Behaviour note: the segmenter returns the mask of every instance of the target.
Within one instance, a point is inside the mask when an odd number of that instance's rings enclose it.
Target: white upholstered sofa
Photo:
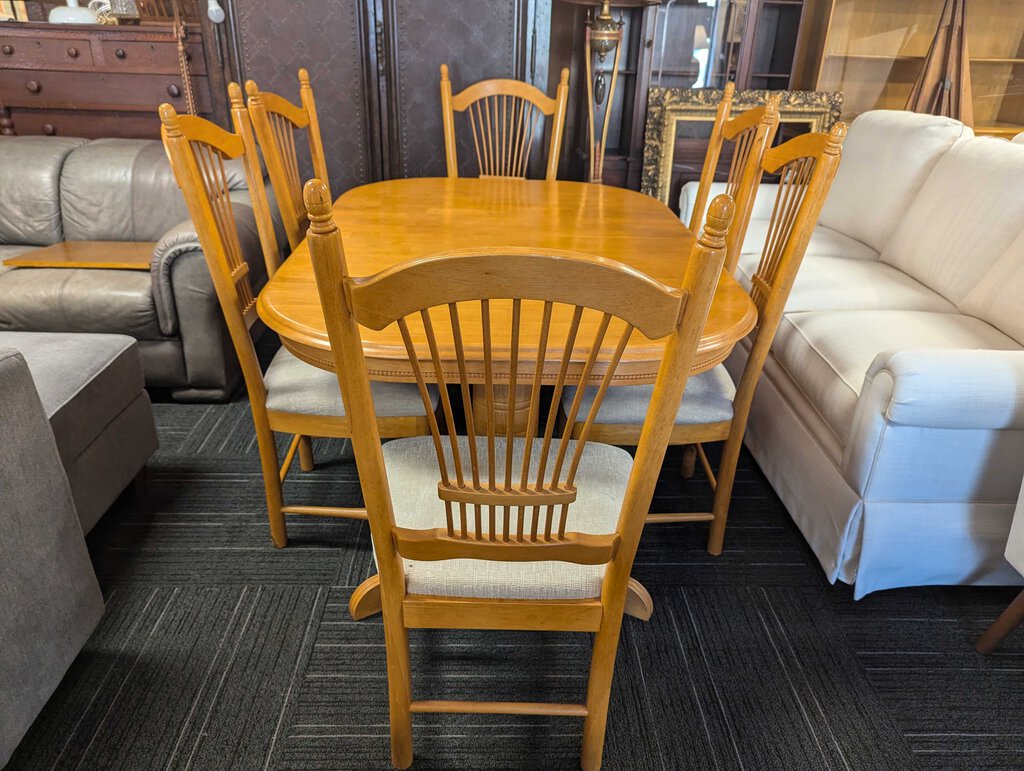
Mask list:
[[[746,443],[820,561],[829,579],[854,584],[856,599],[879,589],[928,584],[1015,584],[1022,580],[1003,557],[1024,466],[1024,144],[976,136],[956,120],[903,112],[877,111],[863,114],[851,125],[837,177],[803,262],[754,401]],[[740,260],[739,278],[749,284],[770,215],[768,194],[758,199]],[[726,365],[738,377],[747,349],[741,344]],[[687,222],[694,189],[690,186],[681,196],[682,218]]]

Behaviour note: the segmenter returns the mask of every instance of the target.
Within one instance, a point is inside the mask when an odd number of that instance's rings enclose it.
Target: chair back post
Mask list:
[[[393,765],[406,769],[412,760],[410,704],[412,700],[408,643],[403,614],[406,585],[404,564],[391,535],[395,529],[395,521],[359,327],[350,309],[346,288],[348,274],[341,235],[332,216],[330,192],[325,182],[313,178],[304,187],[304,200],[309,219],[308,244],[335,363],[339,386],[351,423],[351,438],[371,532],[380,584],[380,598],[384,627]]]
[[[244,142],[241,136],[229,133],[206,120],[192,116],[180,116],[172,106],[165,103],[159,107],[163,143],[176,178],[181,189],[209,267],[211,276],[252,403],[254,419],[259,420],[258,415],[265,417],[266,388],[250,333],[251,326],[256,320],[255,301],[247,273],[247,265],[239,255],[233,259],[231,255],[237,248],[237,232],[229,233],[222,231],[235,224],[229,203],[226,210],[221,205],[216,212],[209,191],[211,186],[221,191],[226,199],[227,185],[221,169],[219,177],[212,178],[221,156],[236,158],[244,153]],[[204,152],[204,167],[201,172],[196,152]],[[200,145],[194,151],[193,143]]]
[[[281,261],[280,251],[274,233],[274,226],[255,139],[250,118],[246,109],[241,88],[238,83],[231,81],[228,88],[231,115],[235,132],[242,137],[244,148],[244,167],[257,224],[258,233],[267,270],[268,279],[276,273]]]
[[[300,86],[300,95],[301,103],[308,116],[308,138],[314,177],[320,179],[329,189],[329,178],[314,96],[308,71],[306,68],[299,68],[298,75]]]
[[[449,74],[448,64],[440,64],[441,81],[440,86],[441,94],[445,149],[447,172],[448,178],[459,178],[457,152],[454,123],[454,112],[452,104],[452,89]]]
[[[723,140],[722,132],[726,123],[730,117],[735,88],[735,83],[730,81],[725,86],[722,99],[717,107],[715,120],[712,129],[698,185],[697,196],[690,217],[689,228],[691,232],[697,233],[700,229],[719,161]]]
[[[557,176],[561,150],[563,142],[564,126],[568,98],[569,84],[569,68],[563,68],[560,75],[560,79],[556,94],[556,107],[554,112],[546,174],[546,179],[550,181],[556,180]]]
[[[752,294],[758,311],[758,325],[754,333],[753,343],[734,398],[733,430],[743,431],[756,387],[814,228],[833,181],[841,159],[841,147],[847,131],[846,124],[839,122],[826,134],[803,135],[770,151],[763,161],[763,169],[773,174],[795,162],[813,160],[814,165],[806,185],[806,190],[783,243],[776,245],[780,255],[770,268],[771,275],[762,280],[762,264],[753,278]],[[765,245],[763,264],[772,245],[770,238]],[[779,198],[785,194],[780,183]]]
[[[758,108],[760,118],[750,138],[745,141],[751,143],[744,147],[738,147],[733,162],[739,162],[740,168],[730,169],[729,194],[733,196],[736,204],[736,215],[727,237],[727,244],[725,270],[731,274],[735,271],[753,210],[763,173],[762,162],[764,155],[771,146],[779,127],[779,115],[780,95],[774,94],[767,99],[764,108]],[[748,111],[745,115],[750,115],[754,111]]]
[[[674,334],[669,337],[655,383],[634,459],[634,469],[660,469],[673,428],[675,416],[684,394],[692,365],[724,263],[727,233],[735,215],[735,204],[728,195],[717,195],[709,207],[706,224],[689,257],[682,286],[687,298]],[[632,473],[626,492],[617,528],[621,536],[620,548],[606,571],[602,599],[607,613],[622,614],[626,585],[657,481],[657,473]]]

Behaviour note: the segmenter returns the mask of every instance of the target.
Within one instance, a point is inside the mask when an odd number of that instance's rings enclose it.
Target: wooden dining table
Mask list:
[[[349,275],[365,277],[407,260],[441,253],[484,247],[508,247],[511,253],[521,249],[566,250],[591,258],[600,257],[625,263],[668,285],[680,286],[695,237],[664,204],[639,192],[591,183],[493,178],[411,178],[374,183],[349,190],[336,200],[332,211],[342,235]],[[333,370],[333,360],[306,241],[301,243],[263,288],[258,299],[258,315],[280,337],[283,345],[299,359],[323,369]],[[702,372],[725,360],[735,344],[756,326],[756,310],[749,296],[731,275],[722,274],[700,342],[692,372]],[[396,324],[379,331],[363,329],[363,349],[371,379],[415,383],[412,365]],[[653,383],[661,361],[663,343],[634,332],[616,370],[612,385]],[[524,335],[539,322],[524,303],[521,323]],[[581,323],[580,338],[585,340],[589,325],[598,326],[597,314]],[[466,339],[467,362],[472,370],[472,340]],[[440,339],[442,359],[449,358]],[[556,363],[559,353],[549,352]]]

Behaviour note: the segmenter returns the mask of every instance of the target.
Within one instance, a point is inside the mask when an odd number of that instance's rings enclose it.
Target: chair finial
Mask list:
[[[231,109],[240,108],[244,108],[244,102],[242,88],[237,82],[231,81],[228,85],[228,92]]]
[[[303,67],[298,69],[298,78],[301,86],[310,86],[310,77],[307,69]]]
[[[310,232],[320,235],[330,233],[337,229],[333,219],[330,193],[327,184],[323,181],[315,178],[307,181],[304,187],[304,201],[309,217]]]
[[[847,123],[840,121],[834,125],[829,133],[829,138],[823,153],[830,155],[839,155],[841,147],[845,139],[848,129]]]
[[[258,87],[254,80],[250,79],[245,82],[245,90],[250,100],[261,101],[260,96],[260,92]]]
[[[780,110],[782,94],[778,92],[770,94],[766,100],[765,106],[766,110],[765,115],[776,116]]]
[[[174,107],[168,103],[164,103],[159,106],[158,111],[162,124],[168,135],[175,136],[180,135],[181,131],[178,114]]]
[[[726,243],[725,238],[727,234],[735,213],[735,204],[733,198],[725,194],[719,194],[712,201],[708,209],[703,232],[700,237],[700,243],[704,246],[716,249],[725,247]]]
[[[732,101],[734,96],[735,88],[735,83],[732,81],[728,81],[725,85],[723,92],[723,100],[728,101]]]
[[[441,64],[440,67],[441,80],[444,82],[449,81],[449,68],[447,64]]]
[[[560,76],[560,85],[568,85],[569,79],[569,68],[562,68]]]

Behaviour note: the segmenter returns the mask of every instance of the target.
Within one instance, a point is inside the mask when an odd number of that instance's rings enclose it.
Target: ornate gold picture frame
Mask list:
[[[655,87],[649,88],[641,191],[668,204],[676,143],[681,122],[698,122],[712,125],[724,92],[720,89],[693,89]],[[827,132],[840,118],[843,94],[839,92],[746,90],[736,92],[731,113],[735,115],[764,104],[769,94],[781,94],[780,123],[803,123],[810,132]]]

